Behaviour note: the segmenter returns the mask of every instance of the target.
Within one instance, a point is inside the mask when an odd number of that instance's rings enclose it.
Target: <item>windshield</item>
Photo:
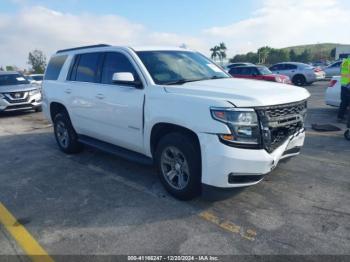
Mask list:
[[[0,86],[10,85],[14,85],[29,84],[29,82],[23,75],[17,74],[9,74],[7,75],[0,75]]]
[[[34,75],[36,76],[31,76],[33,80],[34,79],[36,81],[42,81],[43,80],[43,76],[41,75]]]
[[[266,67],[258,67],[258,69],[261,75],[267,75],[274,74]]]
[[[179,84],[194,81],[223,78],[229,78],[229,76],[221,69],[204,56],[196,52],[180,51],[142,51],[137,53],[156,84],[163,84],[167,85],[174,84]]]

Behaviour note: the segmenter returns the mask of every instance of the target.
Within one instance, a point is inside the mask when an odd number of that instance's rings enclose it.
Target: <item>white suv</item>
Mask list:
[[[174,196],[180,199],[191,199],[199,194],[202,186],[229,188],[253,185],[261,181],[266,174],[273,170],[281,159],[297,155],[304,142],[305,133],[303,125],[309,93],[304,89],[287,85],[232,78],[209,59],[197,52],[184,49],[115,47],[104,45],[99,45],[58,51],[50,60],[43,82],[44,111],[48,119],[53,121],[56,140],[60,149],[66,153],[78,153],[84,143],[126,158],[149,164],[155,164],[158,168],[161,180],[166,189]]]

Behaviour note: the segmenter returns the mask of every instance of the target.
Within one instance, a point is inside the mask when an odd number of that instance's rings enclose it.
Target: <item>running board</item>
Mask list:
[[[150,158],[146,156],[136,152],[114,145],[86,136],[82,135],[79,135],[78,140],[81,143],[98,149],[105,152],[112,154],[130,161],[137,162],[144,165],[153,165],[153,160]]]

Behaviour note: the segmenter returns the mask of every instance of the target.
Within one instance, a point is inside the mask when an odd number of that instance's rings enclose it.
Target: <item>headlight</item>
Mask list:
[[[220,140],[234,146],[256,148],[260,145],[260,131],[258,119],[256,112],[252,109],[234,108],[211,108],[211,113],[213,118],[218,121],[225,123],[229,128],[232,134],[219,134]]]
[[[4,95],[0,93],[0,99],[5,97],[4,96]]]
[[[29,91],[29,95],[32,96],[38,94],[42,93],[41,92],[41,90],[40,89],[37,89]]]

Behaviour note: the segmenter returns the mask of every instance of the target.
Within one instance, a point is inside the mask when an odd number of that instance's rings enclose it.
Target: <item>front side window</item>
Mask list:
[[[269,75],[273,73],[266,67],[262,66],[257,68],[260,74],[263,75]]]
[[[284,69],[284,65],[282,64],[277,64],[273,66],[269,69],[272,71],[283,70]]]
[[[43,76],[39,75],[35,75],[37,76],[32,76],[32,79],[36,81],[42,81],[43,80]]]
[[[75,81],[86,82],[96,82],[99,80],[97,79],[98,73],[98,66],[100,57],[100,53],[86,53],[88,54],[84,54],[80,55],[79,63],[78,64],[76,74]]]
[[[133,74],[135,80],[139,79],[138,75],[134,67],[126,56],[120,53],[114,52],[108,52],[110,53],[106,53],[102,70],[102,83],[105,84],[113,84],[112,78],[114,73],[128,72]]]
[[[29,82],[23,75],[19,74],[0,74],[0,86],[12,85],[16,85],[29,84]]]
[[[182,84],[187,82],[223,78],[229,78],[230,76],[204,56],[196,52],[182,51],[140,51],[142,52],[137,52],[137,54],[147,69],[156,84],[163,84],[167,85],[174,84]]]

